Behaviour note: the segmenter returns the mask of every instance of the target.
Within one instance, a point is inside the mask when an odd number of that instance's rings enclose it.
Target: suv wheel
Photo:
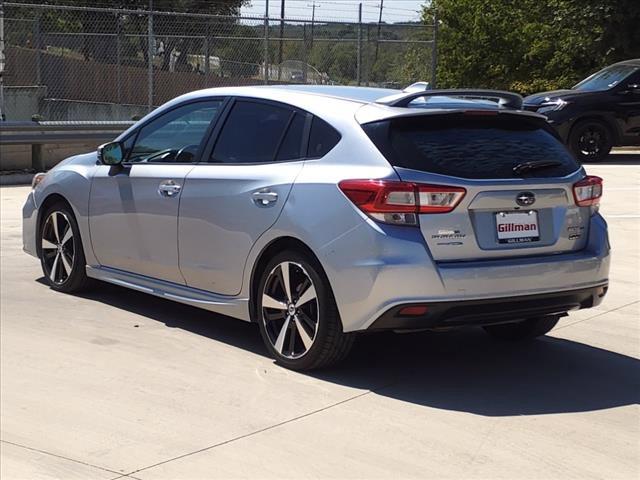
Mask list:
[[[43,273],[48,283],[52,289],[67,293],[78,292],[90,284],[85,271],[86,263],[77,222],[70,208],[63,203],[58,203],[51,206],[44,212],[39,230],[40,236],[40,257]]]
[[[596,162],[604,160],[609,153],[613,145],[613,140],[611,131],[605,123],[597,120],[586,120],[577,123],[572,129],[569,140],[569,146],[580,162]]]
[[[483,328],[489,335],[497,339],[507,341],[517,341],[530,340],[546,334],[552,330],[561,318],[557,316],[548,316],[528,319],[521,322],[486,326]]]
[[[354,335],[342,333],[342,327],[336,304],[327,280],[321,268],[317,263],[294,251],[286,251],[275,256],[267,265],[263,272],[259,283],[256,310],[261,333],[266,346],[278,363],[295,370],[310,370],[335,364],[345,358],[352,347]]]

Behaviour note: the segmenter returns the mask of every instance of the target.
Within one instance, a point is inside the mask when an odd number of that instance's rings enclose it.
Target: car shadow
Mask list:
[[[597,162],[586,162],[583,164],[589,166],[608,165],[627,165],[631,166],[636,165],[640,165],[640,154],[636,153],[629,153],[615,152],[609,154],[605,160]]]
[[[346,364],[339,370],[318,374],[319,378],[344,384],[366,388],[359,380],[364,372],[389,371],[398,381],[376,390],[378,394],[429,407],[492,416],[535,415],[599,410],[640,403],[640,360],[631,357],[581,343],[549,336],[524,344],[505,344],[491,340],[481,329],[466,329],[447,333],[385,334],[364,339]]]
[[[350,356],[337,367],[304,374],[320,380],[372,391],[379,395],[427,407],[491,416],[534,415],[600,410],[640,403],[640,360],[603,349],[570,340],[549,337],[522,344],[506,344],[493,341],[478,328],[438,333],[428,332],[405,334],[386,332],[360,336]],[[169,328],[179,328],[266,357],[267,353],[256,325],[101,282],[99,287],[81,297],[135,313],[164,324]]]

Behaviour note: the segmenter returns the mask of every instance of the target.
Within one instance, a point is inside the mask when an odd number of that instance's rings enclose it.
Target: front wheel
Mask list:
[[[527,319],[522,322],[484,326],[484,329],[489,335],[497,339],[507,341],[524,341],[533,339],[546,334],[552,330],[558,322],[560,317],[556,315]]]
[[[259,284],[256,310],[262,338],[269,351],[279,364],[294,370],[310,370],[329,366],[337,363],[346,357],[352,346],[354,338],[352,334],[344,334],[335,301],[326,277],[318,263],[295,251],[286,251],[277,255],[266,265]]]
[[[86,263],[78,226],[72,211],[65,203],[58,203],[51,206],[44,212],[39,230],[40,236],[40,257],[42,269],[48,284],[52,289],[67,293],[71,293],[81,291],[91,283],[85,272]]]
[[[577,123],[572,129],[569,140],[569,145],[576,157],[581,162],[598,162],[604,160],[609,153],[613,145],[613,140],[611,132],[608,126],[602,122],[597,120],[586,120]]]

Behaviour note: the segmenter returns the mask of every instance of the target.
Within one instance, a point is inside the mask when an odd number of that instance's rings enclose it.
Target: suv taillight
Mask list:
[[[380,180],[345,180],[339,183],[339,187],[346,196],[360,209],[372,218],[380,222],[403,225],[418,225],[417,214],[449,213],[459,204],[466,192],[465,188],[437,185],[432,185],[398,181]]]
[[[573,185],[573,192],[575,201],[578,206],[598,206],[603,192],[603,179],[596,176],[587,176],[575,184]]]

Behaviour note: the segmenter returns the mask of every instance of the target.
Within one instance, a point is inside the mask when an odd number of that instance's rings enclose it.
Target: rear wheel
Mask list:
[[[89,285],[89,280],[85,271],[86,263],[81,241],[79,229],[72,211],[65,203],[57,203],[47,208],[42,217],[42,223],[39,230],[40,234],[40,257],[43,273],[50,287],[55,290],[70,293],[80,291]]]
[[[572,129],[569,140],[569,146],[580,162],[596,162],[604,160],[609,153],[613,145],[613,138],[610,128],[604,123],[597,120],[586,120],[577,123]]]
[[[340,319],[332,292],[321,268],[316,262],[295,251],[286,251],[275,256],[266,266],[262,274],[258,289],[257,305],[256,309],[261,333],[266,346],[278,363],[295,370],[310,370],[328,366],[337,363],[346,357],[352,346],[354,338],[352,334],[343,333]]]
[[[497,339],[507,341],[517,341],[530,340],[548,333],[556,326],[560,318],[559,316],[547,316],[528,319],[521,322],[486,326],[483,328],[489,335]]]

